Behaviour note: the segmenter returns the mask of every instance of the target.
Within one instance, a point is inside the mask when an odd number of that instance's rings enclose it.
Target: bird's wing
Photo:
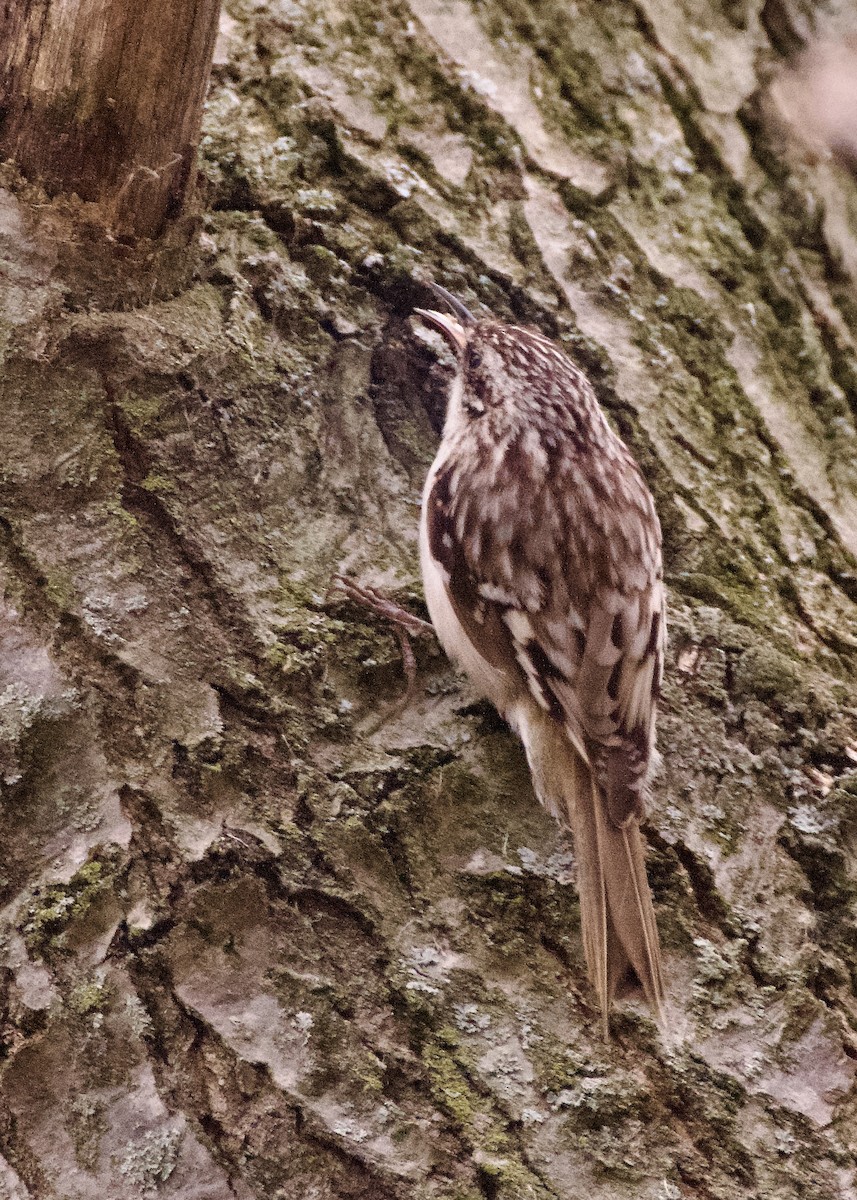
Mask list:
[[[589,974],[598,994],[605,1022],[610,1001],[631,964],[655,1013],[661,1013],[664,994],[657,929],[645,872],[644,846],[638,825],[654,733],[654,696],[660,677],[663,648],[663,591],[660,575],[659,529],[655,520],[652,546],[641,530],[613,543],[625,556],[625,567],[617,574],[605,538],[587,525],[590,541],[581,548],[582,522],[554,521],[534,496],[531,511],[523,521],[520,506],[512,523],[497,503],[486,515],[478,497],[465,494],[443,465],[430,478],[426,493],[423,554],[430,559],[426,590],[442,589],[442,602],[428,603],[441,640],[519,733],[524,743],[536,793],[546,809],[574,831],[584,950]],[[515,536],[504,541],[504,529],[516,529]]]
[[[448,597],[464,633],[481,656],[509,682],[509,695],[524,686],[538,707],[562,725],[584,761],[591,764],[604,791],[611,820],[621,825],[632,815],[642,816],[646,780],[653,748],[656,701],[661,681],[665,627],[659,527],[651,498],[630,458],[622,487],[611,496],[600,497],[596,515],[575,509],[582,499],[565,480],[548,495],[534,496],[525,510],[514,493],[485,504],[485,498],[466,491],[449,466],[438,469],[426,499],[427,540],[433,558],[441,565]]]
[[[499,602],[479,566],[465,550],[469,540],[452,495],[452,469],[442,464],[434,468],[428,479],[424,498],[421,553],[427,600],[435,629],[448,654],[462,666],[488,698],[505,714],[510,699],[526,685],[503,614],[507,602],[517,603],[516,599],[503,593],[504,604]]]

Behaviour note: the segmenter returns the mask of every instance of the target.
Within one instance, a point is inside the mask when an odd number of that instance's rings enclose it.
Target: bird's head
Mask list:
[[[490,365],[485,363],[484,329],[490,322],[477,319],[463,303],[445,289],[431,282],[430,288],[449,311],[430,310],[418,308],[414,310],[416,315],[441,333],[456,357],[457,367],[449,398],[447,424],[483,416],[492,400]]]
[[[558,347],[536,331],[500,322],[492,317],[479,319],[459,300],[439,285],[431,283],[430,288],[449,311],[416,308],[414,313],[442,334],[457,358],[457,371],[450,391],[447,414],[447,432],[460,428],[487,416],[496,436],[502,427],[526,425],[538,420],[558,418],[561,425],[567,418],[570,410],[595,407],[591,389],[580,371]]]

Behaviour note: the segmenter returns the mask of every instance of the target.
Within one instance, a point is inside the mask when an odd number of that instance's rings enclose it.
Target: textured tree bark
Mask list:
[[[28,0],[3,6],[0,19],[0,153],[14,160],[26,178],[42,183],[51,195],[70,191],[102,208],[106,224],[119,236],[158,237],[166,221],[178,215],[194,186],[200,123],[220,5],[219,0],[192,0],[186,3],[158,0],[130,3],[125,0]]]
[[[0,174],[0,1195],[20,1200],[694,1200],[855,1200],[857,1017],[857,465],[857,189],[853,175],[816,144],[810,154],[779,114],[777,89],[800,129],[806,77],[778,79],[788,53],[819,31],[835,41],[857,2],[652,0],[306,0],[230,0],[200,147],[209,200],[192,279],[174,296],[133,305],[102,277],[103,226],[72,261],[60,252],[80,237],[79,204]],[[665,759],[644,835],[667,966],[671,1039],[632,1000],[618,1003],[607,1046],[585,977],[571,846],[533,799],[521,748],[431,644],[417,642],[417,685],[408,693],[397,635],[330,584],[339,573],[380,589],[422,616],[415,533],[421,484],[436,447],[450,365],[438,340],[409,317],[431,275],[479,311],[538,326],[579,360],[646,473],[663,523],[671,627],[659,743]]]

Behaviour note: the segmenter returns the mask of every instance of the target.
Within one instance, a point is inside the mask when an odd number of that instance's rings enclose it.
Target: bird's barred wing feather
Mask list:
[[[665,628],[659,528],[652,500],[628,454],[620,462],[622,485],[612,500],[599,499],[601,517],[597,523],[574,507],[590,507],[569,479],[560,479],[541,494],[528,493],[529,512],[523,511],[513,488],[506,496],[468,489],[450,466],[438,468],[425,502],[429,549],[442,568],[448,596],[464,632],[482,656],[512,684],[510,695],[523,680],[537,706],[566,728],[569,738],[602,783],[611,820],[618,825],[643,812],[646,780],[653,749],[655,709],[661,679]],[[502,709],[502,697],[490,697]]]

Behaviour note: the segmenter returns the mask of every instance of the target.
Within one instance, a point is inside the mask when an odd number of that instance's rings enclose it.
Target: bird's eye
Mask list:
[[[471,369],[476,369],[482,364],[482,356],[477,350],[470,350],[468,357],[468,364]]]

